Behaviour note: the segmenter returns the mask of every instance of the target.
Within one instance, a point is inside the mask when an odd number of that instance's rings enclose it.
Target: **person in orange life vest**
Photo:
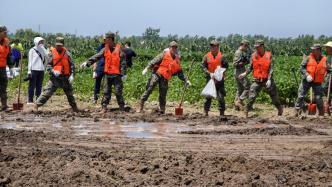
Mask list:
[[[104,71],[106,78],[106,85],[102,102],[102,112],[107,112],[107,106],[111,99],[111,94],[112,84],[115,88],[115,94],[120,111],[125,111],[125,103],[124,99],[122,95],[123,85],[122,77],[126,76],[126,62],[124,57],[124,53],[122,51],[121,45],[115,42],[115,34],[110,32],[105,34],[105,47],[96,54],[88,59],[86,62],[82,63],[81,68],[87,67],[93,64],[99,60],[99,59],[104,58],[105,60]]]
[[[264,40],[257,40],[255,43],[255,47],[256,51],[251,55],[250,64],[247,70],[243,73],[239,75],[240,80],[241,79],[247,76],[251,72],[253,72],[253,82],[250,87],[248,102],[245,109],[245,114],[248,118],[248,112],[251,110],[256,98],[259,94],[260,91],[264,88],[270,96],[274,105],[275,105],[278,110],[278,115],[281,116],[283,112],[283,108],[281,104],[278,96],[277,89],[276,85],[273,79],[273,69],[272,56],[271,52],[265,50],[264,44]]]
[[[9,110],[9,108],[7,104],[7,93],[8,79],[6,70],[6,66],[10,66],[10,70],[12,73],[11,68],[13,67],[14,63],[12,60],[10,52],[11,50],[9,43],[9,40],[7,36],[7,28],[4,26],[0,26],[0,97],[2,106],[1,107],[1,111],[5,111]]]
[[[311,48],[312,52],[308,57],[304,57],[300,70],[303,78],[298,90],[298,97],[296,102],[295,107],[296,116],[300,115],[302,111],[300,109],[305,110],[305,106],[304,101],[307,94],[310,88],[313,89],[315,101],[317,105],[319,115],[324,117],[323,101],[322,96],[323,98],[323,91],[322,84],[327,73],[331,72],[331,70],[327,64],[327,58],[322,55],[322,48],[320,44],[314,44]]]
[[[62,88],[67,97],[67,99],[74,112],[78,112],[79,111],[77,107],[73,93],[72,83],[74,79],[74,72],[75,68],[73,59],[72,59],[71,55],[68,51],[64,46],[64,38],[60,37],[56,37],[56,47],[51,49],[48,55],[48,63],[46,69],[50,75],[50,79],[42,93],[38,98],[34,105],[37,110],[41,106],[45,104],[48,100],[58,88]]]
[[[207,82],[211,79],[215,80],[215,84],[217,92],[217,98],[219,105],[218,109],[220,113],[220,117],[224,118],[225,106],[225,102],[224,98],[226,95],[226,93],[224,85],[224,77],[221,81],[217,81],[214,76],[215,71],[219,65],[222,68],[228,68],[228,64],[224,58],[222,52],[220,52],[220,45],[218,41],[213,39],[210,43],[210,52],[209,52],[203,57],[202,64],[202,68],[205,74],[206,74],[206,78]],[[207,116],[211,106],[212,98],[206,98],[206,100],[204,104],[204,111],[206,116]]]
[[[166,97],[168,89],[168,82],[172,76],[176,75],[189,86],[191,85],[190,81],[184,76],[181,66],[180,61],[180,56],[178,52],[178,44],[174,41],[172,41],[168,50],[165,50],[153,59],[143,71],[142,74],[145,75],[149,69],[153,70],[154,66],[158,68],[155,73],[152,73],[150,81],[148,83],[147,88],[143,94],[140,101],[140,107],[139,112],[143,112],[144,104],[147,100],[150,95],[157,84],[159,84],[159,105],[160,109],[159,112],[164,115],[166,108]]]

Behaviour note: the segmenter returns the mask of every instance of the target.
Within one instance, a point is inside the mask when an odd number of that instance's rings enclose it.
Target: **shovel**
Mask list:
[[[308,106],[308,115],[315,115],[316,113],[317,108],[316,104],[313,103],[313,88],[311,88],[310,91],[310,102]]]
[[[20,95],[21,89],[22,77],[22,73],[23,63],[21,60],[20,64],[19,79],[19,87],[17,99],[17,103],[13,103],[13,110],[22,110],[23,108],[23,103],[20,103]]]
[[[332,76],[330,74],[329,79],[328,86],[327,101],[324,102],[324,112],[328,114],[330,116],[331,116],[330,105],[330,101],[332,100],[330,100],[331,84],[332,80]]]
[[[179,116],[183,115],[183,110],[182,106],[186,91],[188,87],[188,85],[186,84],[184,84],[184,88],[182,94],[179,106],[176,108],[175,109],[175,115]],[[187,77],[189,81],[189,78],[191,74],[192,69],[194,64],[194,61],[192,61],[188,74],[188,77]]]

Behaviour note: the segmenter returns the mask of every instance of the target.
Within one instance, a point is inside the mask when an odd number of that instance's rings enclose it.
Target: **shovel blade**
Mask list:
[[[181,107],[177,107],[179,108],[175,108],[175,115],[176,115],[178,116],[183,115],[183,108]]]
[[[310,103],[308,106],[308,114],[311,115],[315,115],[317,111],[317,107],[316,104],[314,104]]]
[[[13,110],[22,110],[23,108],[23,103],[14,103],[13,106]]]

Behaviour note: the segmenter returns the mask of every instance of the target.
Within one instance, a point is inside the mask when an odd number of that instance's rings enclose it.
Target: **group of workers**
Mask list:
[[[32,105],[37,109],[46,103],[47,101],[58,88],[62,88],[67,97],[69,104],[75,112],[79,111],[73,95],[72,83],[75,75],[75,64],[65,45],[64,38],[57,37],[55,47],[47,51],[44,46],[45,40],[37,36],[34,40],[35,46],[29,50],[28,74],[29,84],[28,103]],[[255,50],[252,54],[248,40],[243,40],[234,55],[233,63],[234,67],[234,73],[237,89],[234,105],[237,110],[243,110],[247,116],[261,90],[266,90],[277,110],[279,115],[283,115],[283,108],[278,97],[276,84],[273,78],[273,60],[271,52],[265,50],[264,40],[257,40],[254,45]],[[102,78],[106,80],[104,95],[101,103],[103,112],[107,112],[107,107],[110,103],[113,85],[117,102],[120,110],[125,110],[125,103],[123,95],[123,81],[126,77],[126,69],[132,65],[132,57],[136,56],[135,52],[130,48],[130,43],[126,43],[125,49],[115,40],[116,34],[109,32],[104,35],[104,42],[99,47],[97,53],[81,64],[82,69],[93,65],[94,72],[92,77],[96,79],[94,94],[94,102],[97,102]],[[177,41],[172,41],[169,46],[154,58],[141,73],[145,75],[149,70],[152,72],[139,103],[139,112],[144,112],[144,105],[155,87],[159,85],[159,112],[164,115],[166,108],[166,98],[169,80],[174,76],[178,76],[186,86],[191,86],[191,82],[185,75],[181,66],[181,58]],[[327,81],[332,72],[331,58],[332,54],[332,41],[324,45],[326,47],[327,57],[322,55],[322,46],[318,44],[312,46],[310,56],[304,57],[300,70],[303,76],[298,92],[298,97],[295,106],[297,116],[305,109],[305,98],[309,89],[313,89],[318,110],[320,115],[324,115],[323,103],[324,90],[322,84]],[[224,120],[226,111],[225,98],[226,94],[224,78],[217,80],[215,72],[218,67],[227,69],[229,65],[220,49],[220,43],[213,39],[210,43],[210,50],[203,58],[201,67],[206,76],[206,81],[214,80],[219,106],[220,117]],[[5,72],[5,67],[14,65],[10,57],[10,47],[6,27],[0,25],[0,90],[2,110],[7,110],[7,78]],[[207,96],[204,106],[204,115],[209,116],[212,98]],[[50,78],[42,93],[42,85],[45,70],[50,74]],[[247,76],[252,73],[252,82]],[[35,95],[36,101],[32,102]],[[43,63],[47,63],[45,69]]]

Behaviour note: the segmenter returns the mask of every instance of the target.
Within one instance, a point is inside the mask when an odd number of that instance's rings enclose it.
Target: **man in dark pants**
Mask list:
[[[125,55],[125,59],[127,66],[127,67],[131,68],[133,63],[132,64],[133,60],[132,58],[137,56],[137,55],[133,49],[131,47],[131,42],[127,41],[125,44],[125,49],[124,47],[123,52]]]
[[[1,111],[7,111],[9,108],[7,104],[7,91],[8,81],[6,69],[6,66],[12,67],[14,65],[12,61],[10,52],[11,50],[9,44],[9,40],[7,36],[7,28],[4,26],[0,26],[0,95],[2,107],[1,105]]]
[[[139,112],[143,112],[144,108],[144,104],[147,100],[150,95],[157,84],[159,84],[159,101],[160,113],[164,115],[166,108],[166,97],[168,89],[168,82],[172,76],[176,75],[183,81],[190,86],[191,84],[189,80],[184,76],[181,66],[180,61],[180,57],[178,53],[178,45],[174,40],[170,44],[169,50],[165,50],[154,58],[143,71],[142,74],[145,75],[150,68],[156,73],[152,73],[152,77],[149,79],[148,84],[145,91],[142,96],[140,102],[140,107]]]
[[[104,71],[106,78],[107,83],[105,88],[104,95],[102,103],[102,111],[103,113],[107,112],[107,106],[111,99],[111,91],[113,84],[115,88],[115,93],[118,104],[121,111],[124,111],[125,104],[124,99],[122,95],[123,85],[122,78],[125,74],[126,68],[126,63],[124,60],[124,56],[120,45],[115,42],[115,33],[105,33],[105,46],[100,52],[89,58],[87,62],[82,63],[81,68],[87,67],[93,64],[99,60],[99,59],[104,58],[105,60],[105,64]]]
[[[209,52],[203,57],[202,64],[202,68],[205,74],[206,74],[206,78],[207,82],[211,79],[215,80],[215,84],[217,92],[217,98],[219,105],[219,110],[221,119],[225,119],[225,117],[224,113],[226,108],[225,103],[224,97],[226,96],[226,93],[224,85],[224,77],[221,81],[217,81],[215,78],[215,71],[218,67],[223,68],[228,68],[228,64],[225,60],[221,52],[220,51],[220,45],[218,41],[214,40],[213,39],[210,43],[210,52]],[[209,111],[211,106],[212,98],[206,98],[206,100],[204,104],[204,108],[205,116],[208,116]]]
[[[73,89],[71,84],[74,79],[74,74],[75,68],[73,60],[70,54],[64,46],[64,38],[60,37],[56,37],[56,47],[50,50],[48,59],[49,61],[46,68],[50,75],[50,79],[41,95],[35,103],[35,107],[38,111],[38,107],[43,106],[54,93],[58,88],[62,88],[67,97],[67,99],[74,112],[78,112],[79,111],[73,95]]]
[[[98,100],[101,87],[102,81],[104,77],[104,70],[105,60],[102,56],[102,58],[100,58],[98,62],[94,64],[93,68],[94,70],[93,75],[94,80],[95,78],[94,93],[94,104],[96,104]],[[97,48],[97,52],[99,52],[105,47],[105,43],[103,43]]]
[[[298,97],[295,106],[296,113],[295,116],[299,116],[302,112],[301,109],[305,111],[305,103],[304,105],[305,96],[312,87],[314,94],[316,103],[318,108],[319,116],[324,116],[323,100],[322,98],[324,94],[323,92],[322,84],[324,80],[327,73],[331,72],[331,68],[328,65],[326,57],[322,55],[322,48],[320,44],[316,44],[311,47],[312,52],[309,56],[303,59],[300,70],[303,78],[298,90]]]

